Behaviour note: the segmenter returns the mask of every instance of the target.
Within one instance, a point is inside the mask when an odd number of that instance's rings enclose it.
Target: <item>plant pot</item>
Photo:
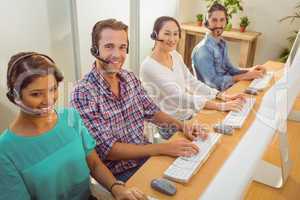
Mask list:
[[[245,26],[241,26],[240,28],[240,32],[245,32],[246,28]]]
[[[202,26],[203,21],[197,21],[197,25],[200,26]]]

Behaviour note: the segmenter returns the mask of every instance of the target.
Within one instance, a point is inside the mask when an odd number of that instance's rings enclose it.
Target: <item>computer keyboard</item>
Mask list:
[[[199,152],[196,154],[190,157],[186,157],[182,156],[177,158],[164,172],[164,176],[168,179],[176,182],[187,183],[194,174],[198,171],[201,166],[207,159],[212,151],[213,151],[221,136],[220,134],[214,133],[209,133],[207,138],[206,140],[198,139],[199,140],[192,142],[195,143],[199,148]]]
[[[274,72],[268,72],[261,78],[255,79],[250,83],[249,88],[252,88],[258,90],[262,90],[266,88],[271,80],[274,74]]]
[[[244,105],[243,106],[242,110],[237,112],[235,111],[230,111],[226,116],[222,123],[225,125],[231,126],[234,128],[241,128],[245,120],[253,107],[255,103],[255,98],[246,98],[246,101]]]

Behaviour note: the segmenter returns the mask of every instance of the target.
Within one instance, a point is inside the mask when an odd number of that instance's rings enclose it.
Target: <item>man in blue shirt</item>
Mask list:
[[[225,90],[231,86],[236,82],[242,80],[250,80],[262,77],[265,73],[265,69],[263,66],[259,65],[246,69],[241,69],[237,67],[233,66],[229,59],[228,53],[228,49],[227,45],[225,41],[221,36],[227,23],[227,11],[225,7],[220,4],[216,3],[210,7],[208,11],[207,18],[205,25],[210,31],[206,35],[204,39],[195,46],[192,53],[192,57],[193,67],[195,70],[198,79],[202,81],[211,87],[215,88],[221,91]]]

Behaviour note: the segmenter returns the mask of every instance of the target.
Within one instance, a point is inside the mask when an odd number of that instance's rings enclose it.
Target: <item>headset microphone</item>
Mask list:
[[[95,45],[93,45],[90,50],[91,54],[97,59],[101,61],[106,64],[110,64],[110,62],[100,57],[100,53],[97,46]]]
[[[155,39],[155,41],[164,42],[164,40],[159,39]]]
[[[99,57],[100,56],[95,56],[96,58],[106,64],[110,64],[110,62],[104,59]]]

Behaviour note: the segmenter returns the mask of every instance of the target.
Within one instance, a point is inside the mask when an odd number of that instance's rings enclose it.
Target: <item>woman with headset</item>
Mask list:
[[[45,55],[33,52],[23,52],[12,56],[8,64],[7,81],[8,91],[7,96],[9,100],[20,108],[20,111],[15,119],[4,132],[0,135],[0,199],[16,199],[20,200],[24,199],[57,199],[78,200],[95,199],[91,195],[89,187],[89,183],[90,175],[112,192],[113,196],[117,199],[146,199],[145,195],[137,189],[133,188],[128,189],[120,182],[116,180],[99,158],[94,149],[96,143],[84,125],[77,111],[73,109],[63,108],[55,109],[54,106],[58,97],[58,85],[63,79],[62,75],[51,58]]]
[[[140,69],[140,76],[146,89],[163,111],[181,120],[189,119],[203,108],[214,110],[228,111],[241,109],[244,102],[244,97],[242,94],[230,95],[222,93],[215,89],[211,88],[195,78],[189,71],[184,62],[180,54],[176,50],[177,45],[181,36],[181,31],[180,26],[177,20],[171,17],[163,16],[155,20],[152,34],[150,35],[151,39],[155,40],[155,44],[151,54],[143,62]],[[164,138],[167,138],[172,134],[159,130]],[[222,103],[213,101],[213,100],[217,98],[224,101]]]

